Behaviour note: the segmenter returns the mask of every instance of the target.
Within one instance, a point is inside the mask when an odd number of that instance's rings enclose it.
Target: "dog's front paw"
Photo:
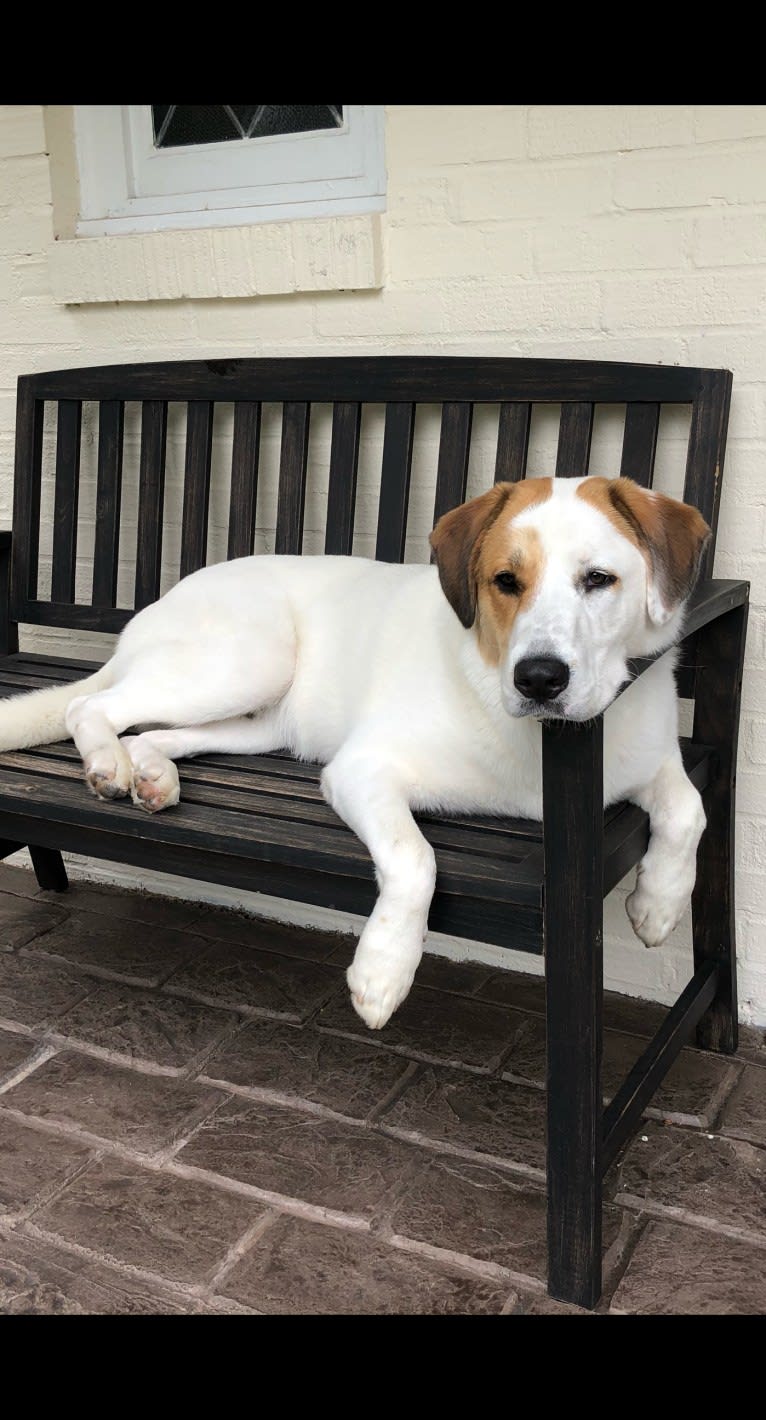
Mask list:
[[[626,910],[636,934],[648,948],[660,946],[677,926],[688,904],[691,888],[688,893],[680,894],[677,887],[674,891],[669,891],[669,885],[660,886],[646,874],[639,874],[636,888],[626,901]]]
[[[374,938],[368,927],[361,938],[352,964],[346,974],[354,1009],[371,1029],[381,1029],[409,993],[422,952],[421,943],[413,950],[407,950],[398,940],[395,946],[387,946],[376,932]]]

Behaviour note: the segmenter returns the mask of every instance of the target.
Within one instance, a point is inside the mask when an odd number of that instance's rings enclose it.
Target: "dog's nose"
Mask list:
[[[514,685],[524,697],[539,702],[545,702],[553,700],[565,689],[569,681],[569,667],[560,660],[553,658],[526,658],[517,663],[514,672]]]

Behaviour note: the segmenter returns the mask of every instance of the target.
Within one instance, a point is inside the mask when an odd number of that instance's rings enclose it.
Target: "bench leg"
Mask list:
[[[39,886],[43,889],[61,892],[68,890],[69,882],[60,851],[38,846],[30,846],[30,854]]]
[[[547,1063],[547,1174],[548,1292],[552,1297],[593,1308],[601,1295],[602,1239],[602,1115],[601,1070],[603,995],[603,720],[584,724],[553,724],[543,729]]]
[[[708,822],[698,850],[696,883],[692,898],[693,938],[695,969],[714,959],[719,967],[717,994],[697,1027],[698,1047],[729,1054],[737,1050],[738,1036],[734,901],[734,835],[736,768],[740,697],[748,608],[747,603],[724,614],[697,633],[694,740],[716,748],[716,760],[709,785],[702,796]]]

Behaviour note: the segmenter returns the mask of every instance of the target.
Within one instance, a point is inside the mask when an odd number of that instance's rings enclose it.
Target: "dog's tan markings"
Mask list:
[[[479,647],[484,658],[489,664],[498,665],[503,658],[516,616],[530,604],[536,593],[543,572],[544,556],[538,531],[531,527],[515,528],[513,522],[502,518],[497,521],[487,535],[480,553],[478,574],[479,588],[476,627]],[[519,594],[504,592],[495,582],[496,574],[508,569],[516,576],[519,584]]]
[[[630,479],[592,477],[577,487],[576,494],[602,512],[625,537],[642,551],[666,609],[674,608],[693,588],[701,555],[710,533],[709,527],[696,508],[661,493],[648,491]]]
[[[464,626],[471,627],[476,623],[480,647],[486,658],[494,663],[499,659],[513,620],[523,602],[530,599],[541,574],[542,550],[532,529],[513,529],[514,520],[527,508],[551,497],[552,479],[546,478],[516,483],[500,483],[483,495],[445,514],[436,525],[430,540],[444,593]],[[514,571],[523,589],[518,597],[501,592],[494,584],[494,577],[503,570]]]

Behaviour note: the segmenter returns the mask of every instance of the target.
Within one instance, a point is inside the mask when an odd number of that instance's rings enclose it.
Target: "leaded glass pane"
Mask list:
[[[343,105],[293,106],[247,105],[152,105],[152,110],[155,146],[165,148],[202,143],[228,142],[243,139],[341,128],[343,123]]]
[[[261,136],[303,132],[321,129],[334,129],[342,124],[342,106],[274,106],[264,105],[258,114],[250,136]]]
[[[175,105],[159,147],[174,147],[194,144],[227,141],[241,137],[238,127],[223,105],[212,106],[200,105]]]

